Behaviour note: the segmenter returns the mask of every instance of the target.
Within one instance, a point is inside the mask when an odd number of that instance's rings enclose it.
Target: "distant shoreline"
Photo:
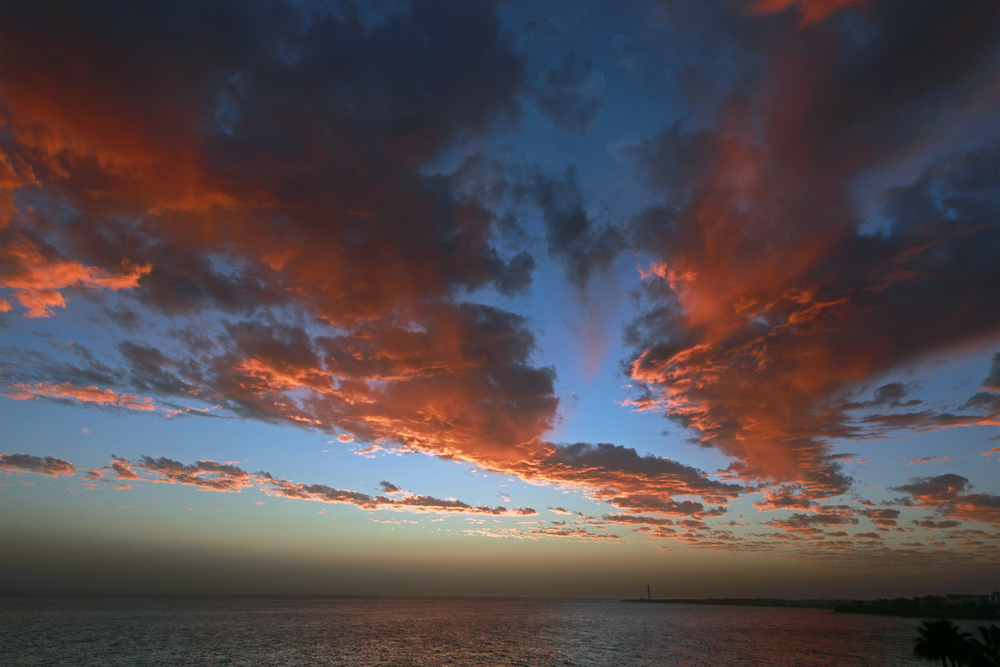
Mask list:
[[[924,598],[883,600],[827,599],[793,600],[783,599],[755,598],[663,599],[626,599],[621,602],[649,604],[682,604],[705,605],[828,609],[837,613],[845,613],[918,618],[946,618],[958,620],[982,620],[1000,622],[1000,608],[993,604],[981,604],[969,602],[947,603],[945,597],[929,596]]]
[[[697,599],[656,599],[641,598],[621,600],[628,603],[681,604],[770,607],[815,608],[833,609],[835,605],[845,602],[844,600],[796,600],[753,598],[719,598]]]

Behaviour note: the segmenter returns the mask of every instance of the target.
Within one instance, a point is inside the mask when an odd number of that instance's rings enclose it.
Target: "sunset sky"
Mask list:
[[[0,344],[0,586],[4,593],[262,593],[639,597],[650,583],[654,597],[869,597],[992,592],[1000,584],[1000,2],[797,0],[407,2],[6,0],[0,8]]]

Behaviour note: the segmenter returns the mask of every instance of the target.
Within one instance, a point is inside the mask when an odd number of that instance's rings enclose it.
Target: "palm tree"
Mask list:
[[[948,667],[948,662],[953,667],[961,666],[963,655],[963,645],[969,634],[963,632],[948,619],[926,620],[918,629],[918,636],[915,640],[914,651],[915,656],[922,659],[932,661],[940,659],[943,667]]]
[[[967,638],[964,647],[965,660],[970,667],[1000,667],[1000,626],[996,625],[980,626],[977,629],[979,636]]]

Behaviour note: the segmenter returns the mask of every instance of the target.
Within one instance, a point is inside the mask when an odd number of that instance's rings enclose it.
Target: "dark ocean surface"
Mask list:
[[[300,666],[345,665],[362,667],[455,665],[732,667],[739,666],[798,667],[897,667],[923,664],[911,656],[918,619],[837,614],[823,610],[660,604],[648,605],[599,600],[424,598],[180,597],[14,597],[0,600],[0,663],[6,667],[26,665],[161,666],[189,665]]]

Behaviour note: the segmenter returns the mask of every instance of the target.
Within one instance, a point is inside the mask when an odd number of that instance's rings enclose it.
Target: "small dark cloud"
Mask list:
[[[610,523],[616,523],[634,525],[661,526],[674,525],[674,520],[667,518],[646,516],[642,515],[628,514],[617,514],[613,515],[609,514],[602,517],[603,520]]]
[[[796,532],[821,532],[818,527],[836,525],[858,525],[858,519],[852,516],[841,514],[827,514],[821,513],[809,514],[795,513],[786,519],[775,519],[765,524]]]
[[[944,475],[920,478],[920,477],[911,478],[908,483],[897,487],[890,487],[890,490],[902,491],[910,494],[920,501],[936,503],[949,501],[965,491],[969,485],[969,480],[962,476],[954,474],[944,474]]]
[[[868,509],[863,512],[874,524],[880,527],[895,527],[901,511],[894,509]]]
[[[390,494],[403,492],[403,489],[387,481],[380,481],[380,489],[382,493],[386,494]]]
[[[608,499],[616,508],[636,513],[649,512],[680,516],[688,516],[701,514],[706,510],[702,503],[694,501],[678,501],[651,494],[633,494]]]
[[[77,468],[67,461],[51,456],[42,457],[25,454],[0,454],[0,470],[8,472],[31,473],[54,477],[75,475]]]
[[[918,526],[931,529],[944,529],[956,527],[960,525],[959,521],[952,520],[938,521],[928,519],[926,520],[913,520],[912,523]]]
[[[516,188],[519,196],[528,199],[540,209],[545,228],[548,253],[562,264],[569,281],[583,291],[593,275],[607,271],[625,247],[625,241],[620,231],[613,225],[599,222],[586,207],[576,168],[571,166],[566,171],[562,178],[550,177],[537,173],[525,179]]]
[[[918,399],[913,399],[904,402],[903,400],[909,393],[909,389],[902,383],[896,382],[881,386],[876,391],[872,402],[864,404],[864,407],[887,405],[894,408],[905,407],[912,407],[923,402]]]
[[[986,378],[984,379],[982,384],[983,388],[993,391],[1000,391],[1000,352],[993,353],[990,370]]]

